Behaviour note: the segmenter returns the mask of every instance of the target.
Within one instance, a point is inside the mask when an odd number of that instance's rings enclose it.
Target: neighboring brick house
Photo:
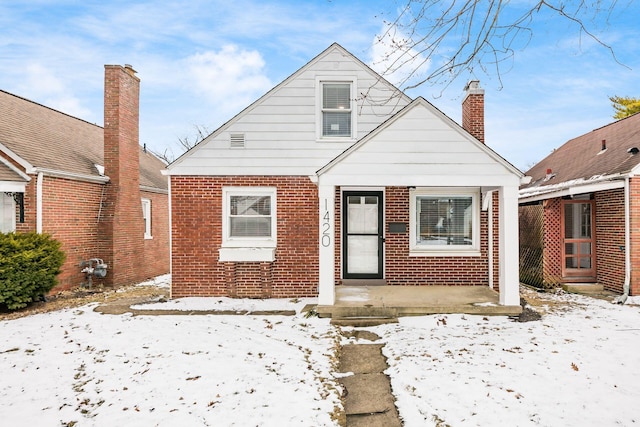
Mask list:
[[[525,173],[532,178],[530,183],[520,189],[521,212],[538,210],[542,218],[540,234],[543,238],[542,259],[544,281],[551,284],[584,283],[601,284],[606,290],[633,295],[640,295],[640,166],[640,114],[635,114],[568,141]]]
[[[101,127],[0,90],[0,231],[34,231],[48,233],[61,242],[67,257],[55,291],[79,286],[85,279],[80,267],[80,261],[96,258],[103,259],[108,266],[107,278],[96,282],[112,286],[129,284],[169,272],[168,182],[161,173],[164,163],[140,146],[138,141],[139,81],[131,67],[106,65],[105,70],[105,127]]]
[[[334,44],[237,115],[168,167],[170,182],[172,249],[172,296],[291,297],[318,296],[320,305],[334,305],[335,286],[377,284],[400,286],[443,285],[488,286],[500,291],[500,304],[519,306],[517,239],[517,197],[522,173],[484,144],[484,91],[474,82],[469,83],[463,107],[463,122],[470,127],[465,130],[421,97],[412,100],[340,46]]]

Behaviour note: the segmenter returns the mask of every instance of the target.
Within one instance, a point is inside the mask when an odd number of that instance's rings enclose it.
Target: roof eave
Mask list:
[[[44,168],[34,168],[33,174],[42,173],[47,176],[74,180],[104,184],[110,181],[110,178],[107,176],[100,176],[83,174],[64,171],[50,169]]]
[[[631,174],[616,174],[614,175],[607,175],[592,179],[567,181],[557,184],[546,186],[521,189],[519,193],[519,204],[528,203],[568,196],[572,196],[624,187],[624,179]]]

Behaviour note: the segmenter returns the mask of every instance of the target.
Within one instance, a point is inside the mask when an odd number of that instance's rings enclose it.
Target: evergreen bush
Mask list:
[[[44,297],[57,283],[57,276],[65,259],[65,254],[61,249],[61,243],[54,239],[49,235],[32,232],[30,233],[0,233],[0,307],[4,306],[10,310],[22,308],[34,301]]]

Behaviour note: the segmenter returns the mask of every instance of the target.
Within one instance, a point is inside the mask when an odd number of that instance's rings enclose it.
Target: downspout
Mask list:
[[[630,292],[631,265],[630,244],[630,180],[629,176],[625,176],[624,195],[624,206],[625,228],[625,244],[624,248],[625,252],[625,277],[623,287],[623,294],[617,297],[613,302],[620,304],[624,304],[629,296]]]
[[[43,205],[42,207],[43,193],[43,172],[39,172],[37,176],[36,191],[36,230],[38,234],[42,234]]]

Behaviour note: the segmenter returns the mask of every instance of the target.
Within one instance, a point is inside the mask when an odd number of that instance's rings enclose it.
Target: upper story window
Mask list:
[[[275,247],[276,241],[276,189],[271,187],[225,187],[223,191],[223,246],[232,247]]]
[[[142,198],[141,200],[142,204],[142,208],[144,225],[144,239],[152,239],[151,216],[151,199]]]
[[[320,98],[319,107],[319,138],[335,139],[353,139],[355,134],[353,99],[352,92],[354,83],[349,81],[319,81],[319,94]]]
[[[479,211],[479,194],[477,189],[459,188],[441,190],[415,189],[410,192],[410,201],[411,215],[410,219],[411,243],[410,250],[412,255],[479,255],[480,244],[479,229],[480,216]]]

